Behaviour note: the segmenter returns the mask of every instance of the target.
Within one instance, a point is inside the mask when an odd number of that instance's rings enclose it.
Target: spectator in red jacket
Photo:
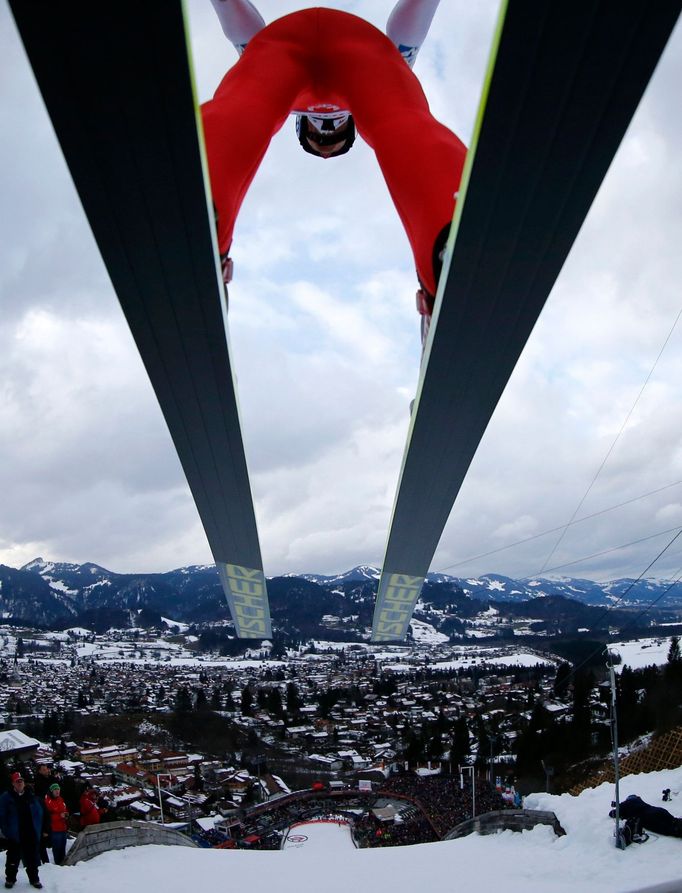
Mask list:
[[[51,845],[55,864],[61,865],[65,857],[68,813],[65,802],[61,796],[59,784],[53,782],[44,798],[45,808],[49,818],[51,834]]]
[[[92,825],[100,823],[100,818],[101,812],[97,804],[98,794],[94,788],[88,787],[82,794],[80,800],[80,822],[82,828]]]

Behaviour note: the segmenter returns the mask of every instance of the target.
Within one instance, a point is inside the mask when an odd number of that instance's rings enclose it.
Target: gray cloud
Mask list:
[[[231,290],[230,331],[266,572],[336,571],[358,563],[380,563],[418,374],[419,340],[410,252],[371,152],[363,146],[327,165],[300,152],[289,121],[275,139],[243,207],[235,238],[236,278]],[[41,553],[55,560],[97,561],[116,570],[157,570],[210,560],[209,552],[165,425],[92,240],[9,17],[2,6],[0,101],[9,129],[0,150],[2,203],[0,289],[0,561],[16,565]],[[571,517],[626,417],[680,307],[680,124],[675,113],[682,55],[679,31],[674,36],[477,454],[434,561],[435,570],[559,525]],[[682,326],[677,327],[624,433],[581,510],[583,516],[682,478]],[[496,10],[492,2],[454,9],[443,2],[416,67],[435,113],[467,140],[472,128]],[[557,566],[681,524],[682,487],[671,489],[571,528],[549,563]],[[191,2],[190,13],[199,94],[206,100],[233,59],[208,3]],[[454,569],[458,573],[536,574],[550,555],[556,533]],[[565,569],[567,574],[598,577],[637,575],[666,542],[666,536]],[[334,3],[383,26],[391,2]],[[680,546],[654,569],[663,576],[682,564]],[[258,3],[267,22],[283,12],[280,1]]]

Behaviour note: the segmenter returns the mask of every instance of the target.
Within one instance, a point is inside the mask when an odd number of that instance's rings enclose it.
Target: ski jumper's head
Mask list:
[[[326,158],[335,157],[347,153],[354,143],[356,134],[354,122],[352,115],[348,115],[341,118],[319,118],[311,116],[297,115],[296,120],[296,130],[299,141],[302,147],[307,153]]]

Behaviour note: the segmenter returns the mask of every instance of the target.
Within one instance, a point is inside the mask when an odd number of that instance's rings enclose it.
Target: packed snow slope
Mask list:
[[[679,879],[682,891],[682,840],[652,835],[648,842],[620,851],[613,846],[613,821],[607,818],[614,786],[606,784],[575,797],[540,794],[527,797],[527,807],[553,810],[568,834],[558,838],[547,825],[520,834],[509,831],[492,836],[473,835],[454,841],[406,847],[366,850],[349,849],[347,835],[336,829],[311,828],[309,846],[277,852],[223,851],[154,846],[111,852],[73,867],[43,866],[41,876],[47,890],[56,893],[149,893],[150,888],[170,893],[195,893],[199,891],[242,890],[251,893],[350,893],[406,893],[461,890],[467,893],[577,893],[627,893],[658,883]],[[635,792],[654,805],[661,805],[661,791],[669,786],[674,794],[670,803],[663,804],[676,814],[682,814],[682,768],[675,770],[626,777],[621,784],[621,797]],[[18,886],[28,888],[22,870]]]
[[[329,822],[312,822],[298,823],[290,829],[283,844],[283,852],[290,853],[294,850],[306,849],[306,854],[313,850],[320,852],[324,851],[338,853],[344,850],[349,851],[354,851],[354,847],[349,826],[345,823]]]

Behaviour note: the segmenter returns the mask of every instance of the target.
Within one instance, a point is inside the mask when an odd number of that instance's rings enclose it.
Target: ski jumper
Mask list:
[[[262,28],[250,40],[239,60],[225,75],[212,100],[201,106],[213,198],[218,214],[218,238],[221,255],[228,252],[238,211],[272,138],[291,113],[330,116],[346,110],[353,115],[358,132],[374,150],[392,198],[410,241],[419,277],[432,296],[437,288],[432,256],[437,235],[451,221],[466,152],[463,142],[431,116],[425,95],[417,79],[391,40],[368,22],[349,13],[323,8],[312,8],[289,14]]]

